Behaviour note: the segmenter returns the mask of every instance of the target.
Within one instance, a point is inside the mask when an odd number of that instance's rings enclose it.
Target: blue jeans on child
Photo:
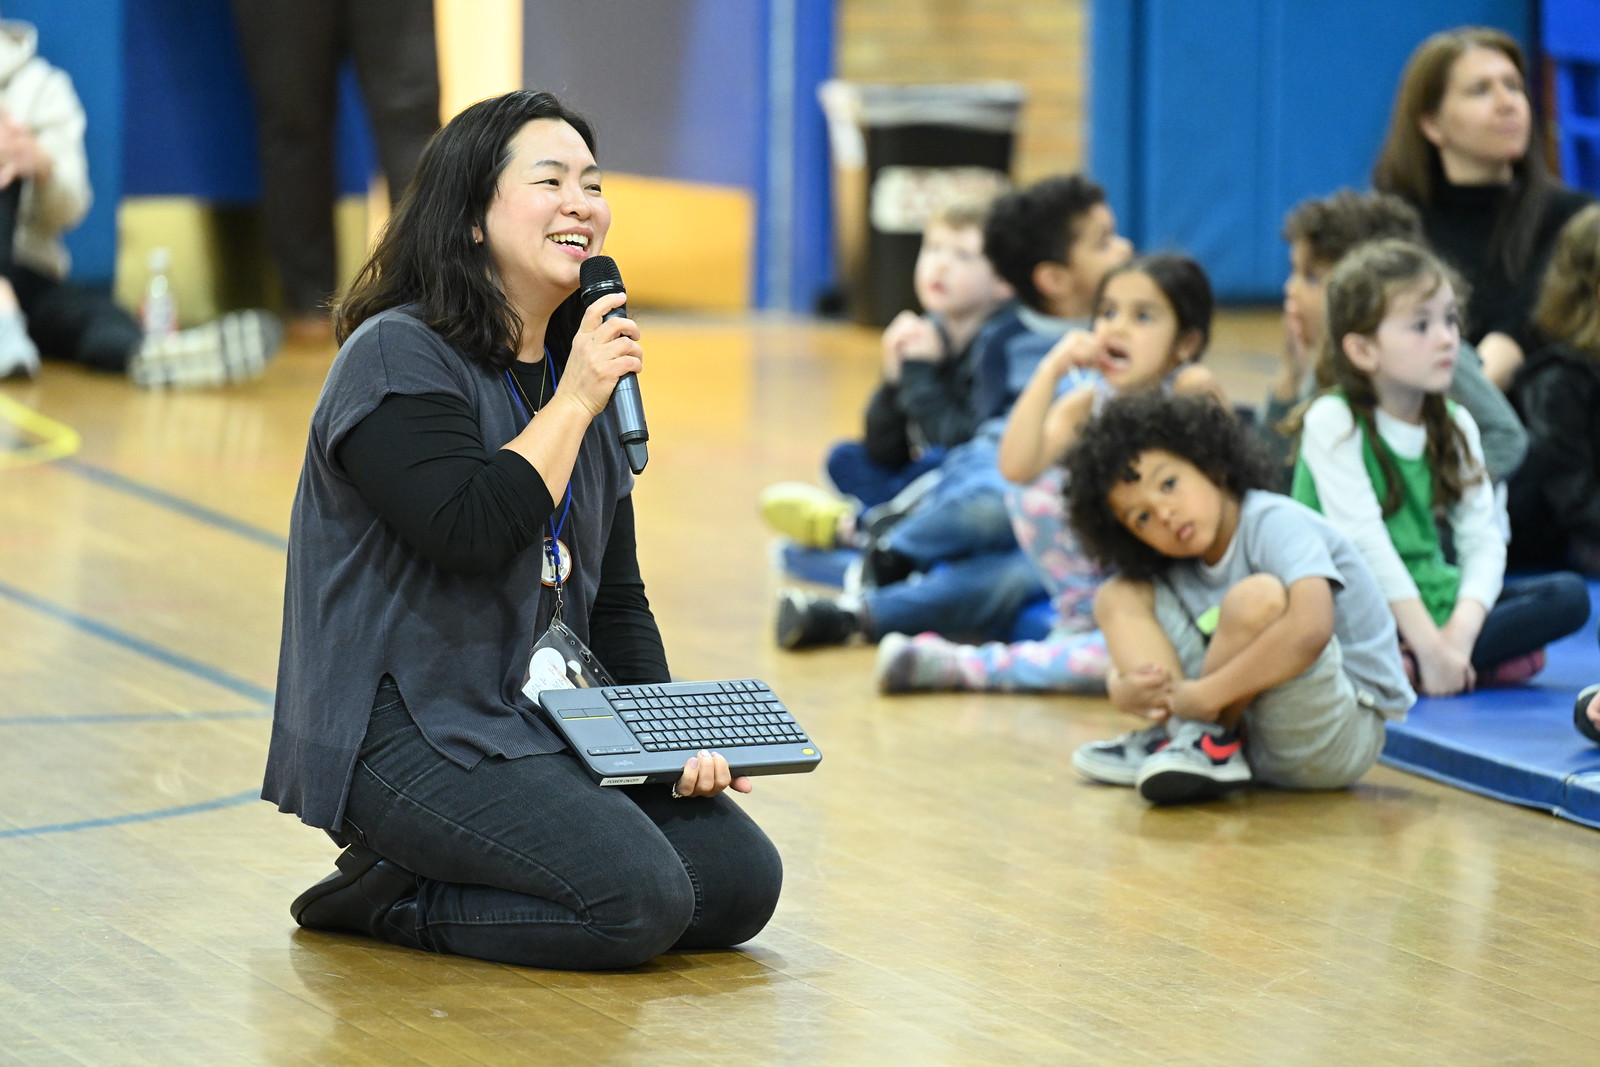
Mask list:
[[[1010,484],[998,473],[997,437],[981,432],[979,436],[950,450],[938,469],[937,482],[907,515],[889,529],[883,539],[884,546],[913,560],[920,570],[928,570],[941,561],[955,560],[982,553],[1010,551],[1018,547],[1004,498]]]
[[[838,443],[830,452],[825,463],[826,475],[836,491],[859,501],[863,509],[887,502],[923,474],[938,467],[947,452],[943,447],[930,448],[920,457],[903,467],[894,470],[874,462],[868,455],[865,445],[857,440]]]
[[[522,965],[567,969],[597,969],[635,966],[671,948],[720,948],[739,944],[760,932],[775,908],[782,878],[780,856],[759,827],[727,796],[673,800],[666,785],[600,788],[568,752],[508,759],[487,756],[469,771],[444,758],[422,737],[391,679],[380,686],[352,780],[343,834],[419,875],[417,940],[436,951]]]
[[[978,641],[1008,639],[1020,609],[1044,592],[1036,571],[1023,553],[1014,547],[1006,551],[989,552],[943,563],[901,582],[866,591],[861,598],[873,636],[896,632],[911,634],[933,631],[948,637]]]

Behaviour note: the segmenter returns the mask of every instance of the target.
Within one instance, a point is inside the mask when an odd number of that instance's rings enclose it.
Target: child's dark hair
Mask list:
[[[1148,581],[1166,570],[1172,561],[1136,537],[1114,514],[1108,499],[1112,489],[1137,479],[1134,463],[1145,450],[1162,450],[1187,460],[1220,489],[1237,499],[1250,489],[1267,488],[1272,482],[1271,462],[1254,435],[1226,407],[1209,395],[1170,395],[1154,390],[1117,396],[1083,428],[1064,461],[1067,474],[1065,494],[1070,523],[1086,553],[1103,566],[1133,580]]]
[[[1327,197],[1305,200],[1295,206],[1286,216],[1282,232],[1285,241],[1303,241],[1313,261],[1322,268],[1330,268],[1357,246],[1368,241],[1392,237],[1407,239],[1420,244],[1424,242],[1422,222],[1416,208],[1395,194],[1378,192],[1358,193],[1350,189],[1342,189]]]
[[[1318,370],[1319,384],[1343,395],[1358,429],[1376,441],[1377,391],[1370,375],[1353,364],[1342,342],[1350,335],[1370,337],[1376,333],[1397,294],[1416,290],[1429,297],[1443,285],[1451,285],[1460,301],[1466,300],[1459,280],[1452,270],[1425,248],[1409,241],[1389,239],[1364,244],[1339,261],[1326,282],[1327,330]],[[1450,413],[1446,399],[1441,393],[1424,397],[1421,414],[1426,433],[1425,457],[1432,476],[1434,508],[1443,509],[1461,500],[1465,488],[1485,476],[1481,468],[1474,464],[1463,432]],[[1402,505],[1402,486],[1397,464],[1387,448],[1373,447],[1385,484],[1377,487],[1385,518],[1395,513]]]
[[[1043,262],[1066,263],[1082,217],[1094,207],[1105,202],[1104,189],[1083,175],[1074,174],[1045,178],[1031,186],[1001,195],[992,205],[984,228],[984,253],[1000,276],[1012,286],[1021,302],[1036,310],[1045,311],[1045,299],[1033,283],[1034,267]]]
[[[1200,343],[1190,361],[1198,361],[1208,345],[1214,308],[1214,295],[1206,273],[1197,261],[1183,254],[1163,252],[1139,256],[1108,272],[1101,281],[1095,295],[1094,304],[1096,318],[1109,281],[1118,276],[1129,273],[1141,273],[1149,277],[1166,298],[1174,313],[1177,324],[1176,341],[1191,331],[1199,331]]]

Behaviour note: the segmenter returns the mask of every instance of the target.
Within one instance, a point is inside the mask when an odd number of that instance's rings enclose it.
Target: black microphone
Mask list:
[[[642,473],[648,461],[647,443],[649,436],[642,405],[642,399],[636,373],[628,372],[616,382],[611,402],[619,427],[619,437],[630,467],[634,474]],[[581,263],[579,297],[585,309],[600,298],[613,293],[625,293],[619,270],[613,259],[607,256],[597,255],[586,259]],[[624,304],[607,313],[602,321],[628,314]]]

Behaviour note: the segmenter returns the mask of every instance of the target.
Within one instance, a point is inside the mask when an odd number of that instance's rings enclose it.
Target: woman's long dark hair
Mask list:
[[[1500,30],[1486,27],[1462,27],[1434,34],[1421,43],[1408,59],[1396,93],[1389,129],[1374,168],[1372,185],[1378,190],[1397,194],[1424,211],[1431,207],[1445,178],[1438,149],[1422,134],[1421,117],[1436,113],[1441,106],[1455,62],[1474,47],[1499,51],[1511,61],[1523,79],[1527,94],[1527,62],[1517,41]],[[1520,278],[1530,266],[1541,218],[1556,183],[1545,167],[1534,120],[1526,153],[1514,163],[1509,195],[1495,219],[1487,247],[1489,259],[1497,261],[1509,278]]]
[[[500,176],[511,159],[511,139],[530,121],[553,118],[574,127],[592,153],[596,143],[589,123],[546,92],[520,90],[472,104],[437,132],[424,150],[412,182],[392,214],[378,242],[335,311],[336,331],[341,344],[364,320],[391,308],[413,304],[419,317],[466,356],[502,370],[514,361],[523,324],[500,287],[487,244],[474,241],[473,227],[483,234]],[[581,313],[575,296],[566,300],[552,317],[547,335],[552,349],[563,358]]]

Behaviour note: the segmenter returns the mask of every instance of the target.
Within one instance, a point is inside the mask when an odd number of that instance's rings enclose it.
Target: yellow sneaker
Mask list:
[[[759,496],[760,516],[771,528],[803,546],[817,548],[834,548],[838,543],[837,533],[840,520],[854,511],[852,505],[826,490],[805,483],[785,482],[766,487]]]

